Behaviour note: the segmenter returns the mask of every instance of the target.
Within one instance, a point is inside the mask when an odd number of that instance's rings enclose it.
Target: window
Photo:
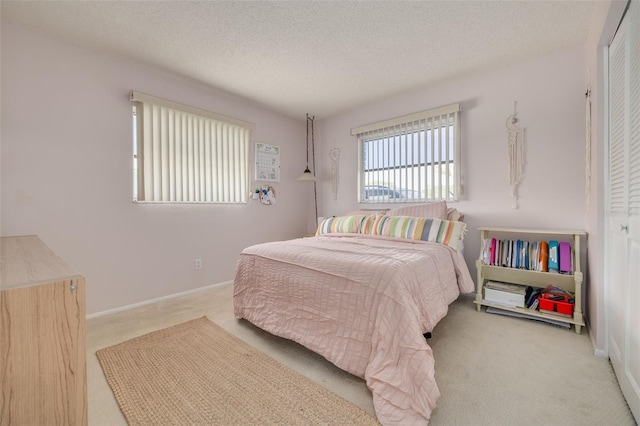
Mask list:
[[[350,134],[358,136],[359,150],[359,203],[392,203],[438,201],[442,200],[453,201],[458,199],[460,182],[459,169],[460,159],[459,124],[460,104],[455,104],[353,129]]]
[[[129,99],[133,101],[134,145],[134,202],[219,203],[246,203],[249,195],[249,145],[253,124],[215,114],[137,92],[132,91]]]

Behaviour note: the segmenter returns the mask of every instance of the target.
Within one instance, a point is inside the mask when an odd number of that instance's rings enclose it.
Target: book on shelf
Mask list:
[[[493,237],[484,239],[480,256],[482,264],[511,268],[536,271],[569,274],[573,273],[573,267],[571,243],[557,240],[545,241],[544,240],[531,242],[526,240],[498,239]]]
[[[548,272],[548,265],[549,247],[548,242],[544,241],[540,241],[539,260],[538,271],[547,272]]]
[[[548,270],[550,271],[559,272],[559,262],[558,241],[554,240],[550,240],[548,243]]]
[[[494,265],[496,264],[496,253],[497,247],[496,240],[497,239],[493,238],[491,240],[491,264]]]
[[[571,247],[568,242],[559,242],[559,269],[561,273],[571,273],[572,269],[572,264]]]
[[[538,309],[539,312],[548,314],[560,317],[572,318],[574,316],[569,314],[568,314],[550,310],[539,308],[541,309]]]
[[[517,267],[521,269],[526,269],[527,263],[526,264],[527,258],[527,249],[528,241],[520,240],[518,240],[518,258]]]
[[[504,261],[503,266],[507,267],[511,267],[512,247],[512,241],[510,240],[505,240],[504,242],[506,254]]]
[[[487,264],[492,264],[493,262],[494,254],[495,256],[494,250],[492,247],[492,241],[496,239],[493,238],[489,239],[489,238],[483,240],[482,245],[481,259],[482,263]]]
[[[488,288],[518,294],[526,294],[527,286],[522,285],[518,284],[494,281],[487,281],[485,284],[485,288]]]
[[[527,308],[533,310],[537,310],[539,304],[538,297],[543,290],[542,288],[535,287],[531,287],[531,291],[529,292],[527,297],[525,301],[525,304]]]
[[[536,241],[532,243],[531,257],[530,270],[538,270],[539,258],[539,242]]]
[[[487,307],[486,312],[496,314],[521,318],[529,319],[546,323],[556,326],[566,328],[570,328],[570,324],[562,321],[558,321],[548,317],[529,315],[525,313],[509,311],[493,307]]]

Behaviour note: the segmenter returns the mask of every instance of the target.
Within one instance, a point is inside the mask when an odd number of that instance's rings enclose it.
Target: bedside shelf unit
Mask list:
[[[585,325],[582,310],[582,292],[583,274],[580,267],[580,238],[587,235],[585,231],[508,228],[481,227],[477,229],[481,232],[481,249],[479,258],[476,262],[477,270],[477,287],[475,303],[477,304],[477,310],[481,311],[482,306],[491,307],[556,321],[574,324],[576,333],[580,334],[581,327]],[[482,252],[484,241],[489,238],[491,234],[505,236],[512,239],[517,238],[535,240],[542,236],[551,236],[560,241],[571,241],[572,274],[563,274],[489,265],[482,262]],[[575,301],[573,318],[544,313],[526,308],[514,307],[507,307],[503,305],[483,301],[484,286],[489,280],[539,287],[544,287],[551,285],[561,288],[574,294]]]

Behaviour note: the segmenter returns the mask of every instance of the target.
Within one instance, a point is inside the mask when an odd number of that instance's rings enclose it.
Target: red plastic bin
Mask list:
[[[571,300],[565,295],[561,293],[548,292],[541,294],[538,298],[539,304],[538,308],[541,310],[551,311],[556,313],[569,316],[573,316],[574,304],[573,300]]]

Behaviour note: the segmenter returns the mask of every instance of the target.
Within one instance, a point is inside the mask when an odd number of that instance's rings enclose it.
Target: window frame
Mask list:
[[[250,147],[254,124],[132,90],[128,97],[133,104],[133,172],[133,201],[137,203],[171,203],[232,204],[247,203],[249,198],[251,154]],[[153,119],[144,120],[153,110]],[[145,135],[151,135],[146,142]]]
[[[457,201],[462,193],[461,180],[460,103],[441,107],[366,125],[351,129],[351,135],[357,137],[358,145],[358,152],[357,201],[361,204],[399,204],[440,201]],[[366,197],[368,184],[365,176],[366,168],[364,150],[364,144],[373,141],[382,141],[386,139],[394,139],[393,144],[404,143],[405,149],[418,150],[418,163],[407,164],[403,165],[401,160],[387,167],[390,171],[411,167],[421,167],[420,152],[424,157],[425,177],[416,181],[413,176],[410,181],[418,184],[417,189],[414,185],[404,188],[381,185],[378,181],[374,186],[390,192],[407,191],[420,194],[416,197],[385,197],[381,200],[372,200]],[[434,190],[439,187],[434,179],[428,186],[427,167],[441,166],[443,162],[452,162],[451,172],[448,165],[446,179],[452,180],[452,184],[446,186],[449,190],[442,197],[442,188],[435,197]],[[442,141],[442,130],[438,130],[438,142],[447,154],[451,142],[453,152],[446,158],[433,158],[428,162],[428,152],[434,153],[433,142],[434,128],[444,129],[451,126],[451,141]],[[403,149],[395,145],[387,146],[387,153]],[[414,144],[416,134],[420,135],[424,131],[423,141],[418,135],[417,141],[421,147],[417,149]],[[411,139],[412,146],[408,147],[406,141],[399,141],[403,136]],[[444,133],[449,136],[449,128]],[[439,178],[438,182],[445,181]],[[435,172],[431,172],[432,178]],[[419,170],[415,171],[420,174]]]

